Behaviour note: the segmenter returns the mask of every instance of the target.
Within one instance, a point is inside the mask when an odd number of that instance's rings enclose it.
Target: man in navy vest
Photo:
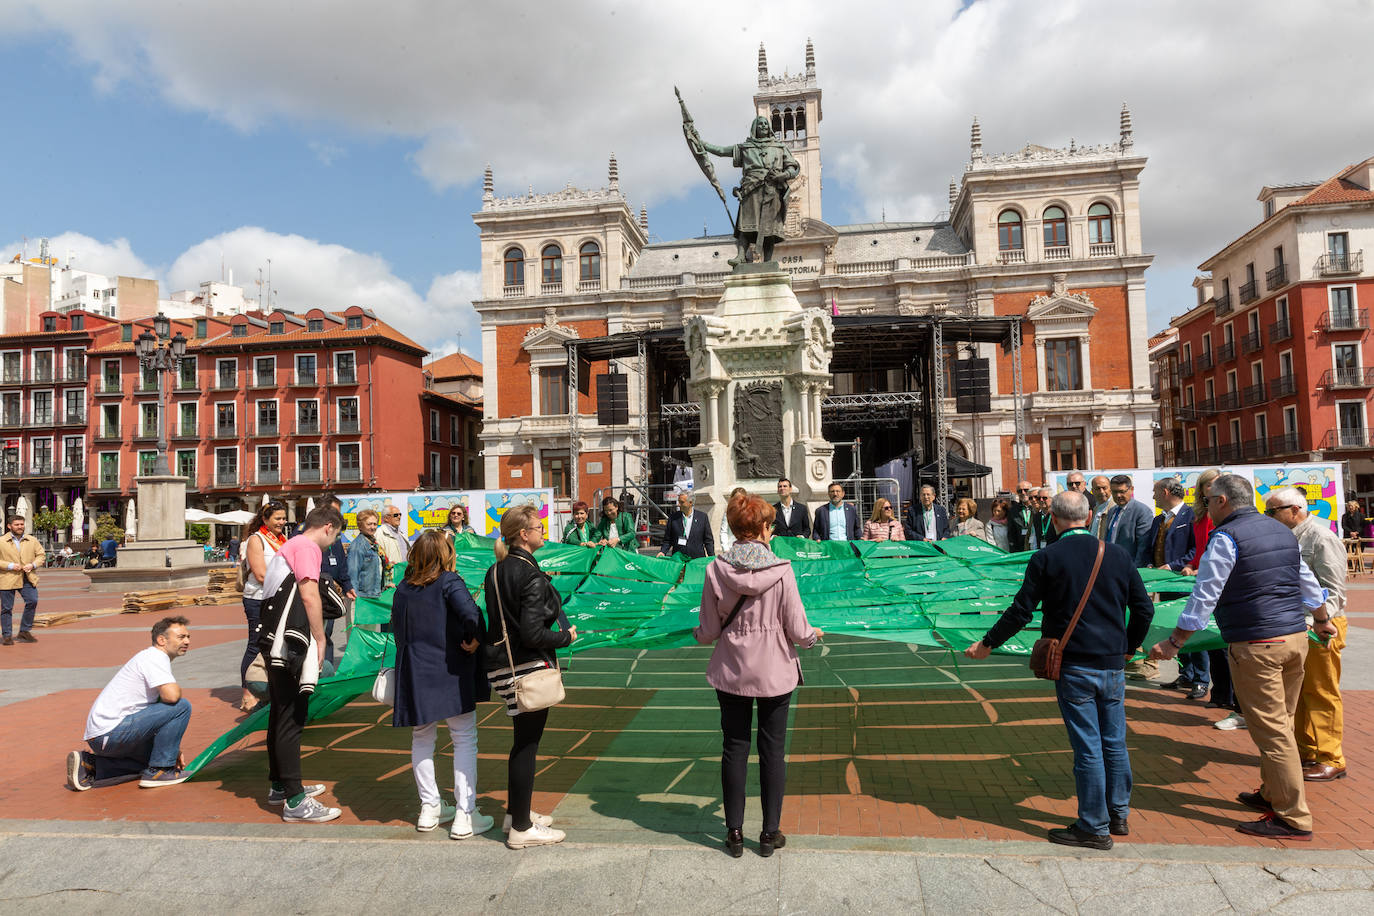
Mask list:
[[[1301,557],[1297,539],[1285,525],[1256,511],[1251,483],[1237,474],[1222,474],[1209,486],[1208,512],[1216,526],[1202,556],[1194,589],[1173,633],[1150,650],[1152,659],[1173,659],[1193,633],[1204,628],[1213,614],[1229,650],[1230,666],[1238,698],[1244,708],[1248,730],[1260,752],[1261,784],[1257,792],[1241,792],[1237,800],[1266,814],[1260,821],[1241,823],[1236,829],[1245,834],[1287,840],[1311,840],[1313,833],[1312,817],[1306,802],[1300,755],[1292,723],[1300,698],[1308,640],[1305,608],[1314,609],[1313,630],[1324,639],[1338,632],[1323,609],[1327,595]]]

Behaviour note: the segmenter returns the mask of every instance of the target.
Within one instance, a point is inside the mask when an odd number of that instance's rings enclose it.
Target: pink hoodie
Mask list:
[[[790,562],[775,558],[761,543],[741,542],[707,566],[700,611],[700,624],[693,632],[699,644],[716,644],[706,672],[708,683],[722,691],[740,696],[773,697],[790,693],[800,683],[800,668],[795,645],[810,649],[818,638],[806,617]],[[741,595],[749,596],[725,634],[720,629]],[[749,565],[735,565],[731,560]]]

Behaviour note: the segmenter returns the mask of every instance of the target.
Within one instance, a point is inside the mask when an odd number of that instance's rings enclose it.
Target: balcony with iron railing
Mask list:
[[[1315,266],[1316,274],[1321,277],[1355,274],[1361,273],[1363,269],[1363,250],[1349,254],[1327,253],[1318,258]]]
[[[137,427],[133,437],[134,441],[154,441],[158,439],[159,431],[157,424],[142,424]]]
[[[93,490],[101,492],[108,491],[118,491],[120,487],[118,474],[105,474],[103,473],[97,476]]]
[[[1266,400],[1266,386],[1264,382],[1260,381],[1243,389],[1242,396],[1242,400],[1245,406],[1253,406],[1261,404]]]
[[[1220,316],[1228,314],[1233,311],[1233,302],[1232,297],[1228,294],[1215,296],[1214,301],[1214,310],[1216,315]]]
[[[297,369],[292,372],[291,381],[291,387],[297,387],[314,388],[319,387],[319,381],[321,374],[317,369],[305,370]]]
[[[1287,317],[1269,324],[1269,335],[1272,343],[1277,343],[1289,339],[1292,335],[1291,325]]]
[[[119,424],[106,424],[99,427],[95,434],[95,440],[105,442],[119,442],[122,438]]]
[[[1178,452],[1178,459],[1181,466],[1194,466],[1199,464],[1196,450],[1183,449]]]
[[[1175,413],[1175,418],[1180,421],[1185,422],[1189,422],[1196,421],[1200,415],[1195,405],[1188,405],[1176,408]]]
[[[1204,371],[1214,368],[1215,362],[1214,354],[1212,350],[1207,350],[1200,353],[1196,359],[1197,370]]]
[[[55,426],[53,410],[49,409],[35,409],[33,413],[29,415],[24,425],[28,428],[33,429],[49,429]]]
[[[183,423],[174,427],[171,433],[171,438],[177,440],[200,439],[197,423]]]
[[[217,375],[213,386],[213,390],[218,391],[235,391],[239,390],[239,384],[236,372],[230,375],[222,374]]]
[[[360,422],[357,420],[343,420],[330,423],[330,433],[333,435],[351,435],[360,433]]]
[[[1273,291],[1279,289],[1287,284],[1286,265],[1280,264],[1267,271],[1265,275],[1267,291]]]
[[[256,475],[256,483],[260,485],[275,485],[281,483],[281,479],[280,470],[275,468],[270,469],[258,468]]]
[[[1267,439],[1261,438],[1260,439],[1248,440],[1243,444],[1243,458],[1247,461],[1254,461],[1265,458],[1269,452]]]
[[[277,437],[279,434],[279,424],[276,422],[259,421],[249,426],[248,435],[251,438]]]
[[[1236,358],[1236,349],[1234,341],[1227,341],[1219,345],[1215,351],[1218,363],[1226,363]]]
[[[232,438],[237,438],[238,434],[238,428],[236,422],[220,422],[216,421],[213,430],[213,438],[219,439]]]
[[[151,381],[140,379],[135,383],[134,392],[135,396],[141,396],[156,395],[160,393],[160,387],[158,383],[155,379]]]
[[[52,385],[57,379],[53,369],[49,368],[45,370],[40,370],[33,372],[24,380],[24,384],[29,385]]]
[[[1285,455],[1300,452],[1298,433],[1294,432],[1270,437],[1269,442],[1269,452],[1274,455]]]
[[[1210,415],[1216,413],[1216,402],[1214,398],[1204,398],[1196,402],[1195,409],[1200,416]]]
[[[1319,383],[1319,387],[1333,389],[1354,389],[1374,387],[1374,368],[1366,368],[1354,367],[1352,368],[1335,368],[1326,370],[1323,374]]]
[[[1275,399],[1291,396],[1296,393],[1296,380],[1295,376],[1291,374],[1276,377],[1270,380],[1270,396]]]
[[[1211,465],[1220,463],[1219,455],[1219,451],[1217,446],[1200,447],[1197,452],[1197,459],[1195,464],[1202,465]]]
[[[237,471],[224,471],[216,470],[211,482],[211,487],[215,489],[241,489],[243,483],[239,477]]]
[[[1230,464],[1240,463],[1243,459],[1243,445],[1238,442],[1234,443],[1228,443],[1219,447],[1219,456],[1221,463]]]
[[[1245,355],[1260,351],[1262,348],[1262,331],[1256,330],[1243,335],[1240,339],[1240,352]]]
[[[338,470],[338,480],[342,482],[358,482],[362,480],[362,473],[360,467],[343,467]]]
[[[335,367],[329,370],[326,384],[332,386],[353,386],[358,384],[358,374],[356,368],[342,369]]]
[[[318,483],[322,482],[322,471],[318,468],[300,468],[298,471],[298,483]]]
[[[84,384],[88,379],[87,371],[84,365],[82,366],[68,366],[61,380],[65,383],[71,383]]]
[[[1229,391],[1217,396],[1216,401],[1216,408],[1218,412],[1232,411],[1238,409],[1239,405],[1239,391]]]
[[[198,377],[178,377],[174,386],[174,393],[198,393],[202,390]]]
[[[1252,280],[1241,285],[1238,290],[1239,302],[1243,305],[1256,300],[1258,296],[1257,286],[1256,282]]]
[[[1178,366],[1178,371],[1180,378],[1188,378],[1193,376],[1194,372],[1194,364],[1192,359],[1180,359]]]
[[[321,431],[321,426],[318,420],[312,421],[298,421],[294,424],[293,428],[289,430],[288,435],[297,436],[319,436]]]
[[[102,377],[96,384],[94,394],[97,396],[114,396],[123,394],[123,382],[122,378],[116,378]]]
[[[1359,427],[1357,428],[1337,428],[1328,430],[1321,446],[1323,450],[1340,450],[1367,449],[1374,446],[1366,429]]]
[[[276,371],[271,372],[255,372],[250,376],[251,382],[250,387],[253,389],[273,389],[277,387],[277,382]]]
[[[1365,330],[1369,328],[1368,309],[1341,309],[1327,309],[1317,323],[1318,330],[1325,332],[1359,330]]]

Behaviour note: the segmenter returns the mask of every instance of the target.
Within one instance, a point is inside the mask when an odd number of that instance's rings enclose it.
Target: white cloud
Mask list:
[[[980,115],[989,152],[1014,150],[1029,141],[1053,145],[1114,141],[1119,104],[1128,100],[1135,114],[1137,149],[1151,158],[1141,182],[1146,249],[1158,254],[1159,275],[1181,276],[1255,220],[1254,192],[1264,183],[1327,175],[1374,152],[1374,95],[1365,91],[1368,35],[1374,34],[1374,7],[1366,0],[1332,0],[1298,13],[1289,0],[1169,0],[1116,4],[1070,0],[1050,5],[1001,0],[907,2],[879,0],[857,6],[797,0],[782,15],[766,5],[753,10],[725,0],[635,4],[539,0],[522,5],[393,0],[384,10],[361,0],[336,0],[326,6],[245,0],[232,4],[168,4],[160,0],[54,0],[22,6],[17,28],[56,28],[95,69],[98,87],[132,81],[153,86],[171,103],[249,130],[266,123],[323,124],[363,134],[414,139],[413,166],[437,188],[472,185],[492,162],[499,193],[605,183],[605,157],[618,153],[622,187],[634,201],[662,204],[702,180],[682,146],[672,85],[679,84],[706,138],[722,143],[744,133],[758,43],[766,42],[773,71],[799,70],[806,37],[814,37],[826,118],[821,126],[827,180],[845,187],[852,204],[826,210],[830,220],[923,218],[943,209],[948,178],[964,167],[971,115]],[[1192,289],[1160,289],[1151,280],[1152,325],[1185,306]]]
[[[49,239],[49,254],[64,266],[69,264],[76,269],[111,276],[152,277],[152,268],[135,254],[130,242],[123,238],[102,242],[79,232],[67,231]],[[0,249],[0,254],[6,262],[17,254],[25,253],[31,258],[39,256],[40,240],[34,236],[25,240],[17,240]]]

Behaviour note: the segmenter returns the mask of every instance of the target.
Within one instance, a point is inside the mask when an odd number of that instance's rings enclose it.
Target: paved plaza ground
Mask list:
[[[98,906],[105,911],[355,911],[386,902],[403,913],[453,909],[453,895],[468,895],[473,908],[514,912],[528,900],[559,912],[835,912],[889,908],[943,912],[1189,912],[1373,910],[1374,786],[1360,767],[1373,752],[1374,658],[1366,637],[1374,626],[1374,585],[1353,587],[1345,682],[1349,779],[1308,788],[1317,831],[1311,844],[1245,838],[1233,826],[1253,816],[1233,798],[1258,783],[1257,754],[1247,732],[1211,729],[1220,714],[1173,692],[1142,685],[1128,692],[1129,741],[1135,777],[1131,834],[1108,853],[1083,853],[1045,844],[1044,830],[1074,820],[1072,760],[1051,690],[1011,657],[972,663],[950,653],[855,638],[827,638],[824,649],[803,654],[806,685],[794,698],[783,828],[791,842],[771,860],[721,854],[718,711],[702,675],[709,650],[593,650],[573,657],[567,702],[552,713],[544,742],[534,807],[553,814],[570,839],[562,848],[507,852],[496,834],[455,845],[442,830],[422,837],[412,829],[417,803],[409,766],[409,730],[389,727],[389,710],[362,698],[306,731],[305,777],[326,783],[344,815],[332,825],[284,825],[264,800],[266,757],[260,734],[238,745],[182,786],[150,791],[132,784],[75,794],[64,787],[63,756],[78,747],[88,706],[116,668],[144,644],[155,615],[101,616],[38,632],[39,644],[0,648],[0,744],[7,752],[0,785],[0,911]],[[232,606],[186,608],[193,634],[191,653],[174,667],[195,711],[184,744],[188,758],[238,721],[236,674],[244,634],[242,611]],[[500,816],[510,724],[503,709],[480,707],[479,806]],[[42,610],[111,607],[118,599],[86,593],[79,572],[45,575]],[[182,900],[168,899],[160,876],[168,855],[180,858]],[[746,815],[746,838],[759,831],[757,801]],[[300,885],[307,866],[321,875],[318,886]]]

